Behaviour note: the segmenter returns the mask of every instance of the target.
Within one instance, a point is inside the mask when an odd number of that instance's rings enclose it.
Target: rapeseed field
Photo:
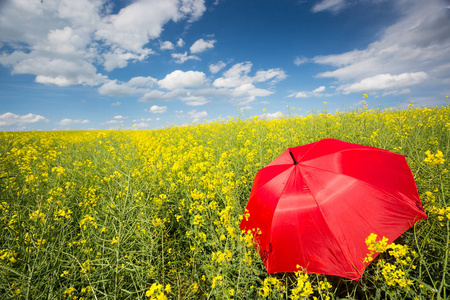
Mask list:
[[[294,108],[289,117],[267,120],[256,118],[249,120],[230,118],[210,123],[148,131],[128,131],[0,132],[0,299],[431,299],[450,297],[449,249],[450,243],[450,177],[448,170],[450,143],[450,107],[422,108],[411,105],[406,109],[360,110],[330,113],[325,110],[300,117],[294,115]],[[368,255],[364,261],[371,262],[360,281],[308,273],[300,268],[297,273],[268,275],[254,247],[251,234],[240,231],[239,227],[256,172],[272,161],[287,148],[313,142],[324,138],[332,138],[381,148],[405,155],[413,173],[428,219],[419,222],[393,243],[374,234],[367,237]],[[374,253],[381,253],[376,259]]]

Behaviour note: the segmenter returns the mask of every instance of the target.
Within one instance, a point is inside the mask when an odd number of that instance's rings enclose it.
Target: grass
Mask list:
[[[450,107],[434,108],[417,108],[412,106],[404,110],[372,110],[362,109],[349,112],[316,112],[304,117],[296,117],[292,108],[290,117],[273,120],[242,120],[232,118],[207,124],[201,124],[150,131],[20,132],[1,132],[0,140],[0,299],[11,299],[304,299],[315,297],[321,299],[436,299],[448,297],[450,288],[449,267],[450,217],[448,159],[450,148]],[[301,272],[268,276],[249,236],[239,230],[240,220],[249,197],[255,173],[274,159],[287,148],[323,139],[332,138],[382,148],[405,155],[413,173],[428,219],[418,223],[393,244],[380,242],[382,236],[368,242],[368,247],[383,253],[371,263],[359,282],[334,277]]]

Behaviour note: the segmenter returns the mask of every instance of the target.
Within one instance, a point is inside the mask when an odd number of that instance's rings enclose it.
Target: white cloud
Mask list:
[[[246,76],[251,70],[253,64],[251,62],[247,61],[247,62],[238,63],[234,65],[228,70],[224,73],[224,76],[227,77],[237,77],[237,78]]]
[[[152,90],[150,91],[145,93],[142,97],[137,100],[140,102],[149,102],[159,100],[171,100],[175,99],[175,97],[171,97],[166,93],[162,91],[156,90]]]
[[[272,87],[274,83],[287,77],[282,69],[259,70],[254,76],[249,76],[252,66],[251,62],[245,62],[236,64],[227,70],[222,77],[216,78],[211,86],[204,73],[196,71],[189,71],[185,72],[177,70],[169,74],[163,79],[158,81],[158,85],[168,91],[164,92],[160,90],[154,89],[148,91],[137,101],[142,102],[178,100],[184,101],[188,105],[196,106],[203,105],[211,101],[210,98],[224,98],[233,104],[242,105],[254,101],[256,97],[264,97],[275,93],[271,90],[258,87],[256,85],[266,84]]]
[[[152,120],[152,118],[142,118],[139,120],[133,120],[133,122],[141,121],[144,122],[148,122]]]
[[[230,88],[234,87],[238,87],[244,83],[248,83],[253,82],[251,78],[246,75],[250,73],[252,66],[252,62],[244,62],[242,63],[238,63],[234,65],[228,70],[222,74],[225,76],[217,78],[213,83],[213,86],[218,87]]]
[[[392,95],[397,96],[411,93],[411,89],[407,88],[404,88],[404,89],[388,91],[382,93],[383,98],[385,96]]]
[[[75,30],[68,26],[63,29],[54,29],[50,30],[47,36],[47,40],[41,43],[36,44],[34,50],[46,51],[50,51],[56,54],[64,55],[68,55],[70,56],[80,54],[80,50],[84,48],[87,44],[88,40],[82,33]]]
[[[244,62],[242,63],[238,63],[234,65],[228,70],[224,72],[223,77],[219,77],[213,82],[213,86],[217,87],[232,88],[238,88],[244,85],[255,83],[267,82],[267,81],[271,80],[271,85],[286,78],[287,76],[285,72],[280,68],[264,70],[257,71],[255,76],[251,77],[247,75],[251,72],[252,63],[248,62]]]
[[[210,64],[209,67],[210,72],[214,74],[218,73],[219,71],[223,69],[226,65],[227,64],[222,61],[217,62],[219,63],[214,64]]]
[[[207,116],[209,114],[205,111],[197,112],[197,110],[193,110],[188,112],[187,111],[188,116],[195,120],[194,121],[194,122],[198,121],[201,118],[203,118]]]
[[[120,115],[117,115],[113,117],[114,119],[119,120],[123,119],[127,119],[129,117],[125,117]]]
[[[149,55],[155,52],[150,49],[144,49],[137,54],[126,50],[120,49],[116,49],[112,52],[108,52],[103,55],[104,60],[104,67],[106,71],[111,71],[117,68],[123,68],[127,66],[130,60],[137,61],[144,61]]]
[[[188,60],[200,60],[200,58],[194,55],[187,55],[187,52],[183,52],[185,53],[172,53],[171,56],[175,59],[175,63],[182,64]]]
[[[145,92],[145,90],[123,84],[117,83],[117,80],[111,80],[104,84],[99,88],[98,87],[98,92],[103,95],[116,96],[128,96],[138,94]]]
[[[100,94],[112,96],[127,96],[146,93],[150,91],[149,87],[150,88],[158,81],[151,77],[145,77],[139,76],[131,79],[125,83],[120,83],[116,80],[111,80],[102,85],[98,90]]]
[[[254,78],[253,77],[253,82],[265,82],[271,80],[275,82],[280,81],[286,78],[287,76],[285,72],[280,68],[275,68],[277,69],[262,70],[257,72]]]
[[[248,104],[254,101],[257,98],[254,96],[246,96],[248,97],[233,98],[229,99],[229,102],[233,104],[233,105],[240,106]]]
[[[105,125],[116,124],[120,122],[117,120],[111,120],[107,121],[99,124],[101,125]]]
[[[187,104],[185,105],[194,106],[200,106],[210,102],[209,100],[202,96],[189,96],[185,97],[179,98]]]
[[[163,1],[153,0],[138,0],[120,10],[117,14],[104,17],[100,23],[95,33],[96,38],[103,41],[113,49],[115,54],[116,50],[124,54],[109,55],[104,57],[106,61],[105,66],[108,66],[108,71],[112,68],[126,66],[126,61],[131,60],[143,60],[150,54],[155,53],[150,49],[144,47],[151,39],[155,39],[159,37],[165,24],[170,21],[178,21],[184,18],[188,18],[191,22],[197,19],[205,12],[204,0],[167,0]],[[161,50],[174,48],[172,42],[166,41],[161,46]]]
[[[302,57],[297,56],[294,60],[294,64],[297,66],[299,66],[309,61],[306,57],[300,56]]]
[[[117,96],[126,96],[140,93],[134,87],[130,87],[123,85],[117,83],[117,80],[112,80],[102,85],[98,90],[99,93],[104,95]]]
[[[177,46],[179,47],[183,47],[185,44],[184,40],[182,38],[179,38],[178,42],[177,40]]]
[[[396,8],[403,12],[403,16],[395,23],[384,30],[379,34],[380,38],[370,44],[365,49],[355,50],[339,54],[313,57],[313,62],[321,64],[329,65],[337,69],[317,74],[322,78],[337,78],[341,84],[337,89],[346,92],[360,91],[363,86],[370,87],[372,91],[399,88],[409,85],[402,80],[403,77],[412,78],[418,85],[426,83],[424,74],[428,74],[435,84],[450,84],[450,34],[450,24],[447,10],[443,1],[428,1],[413,0],[409,1],[395,1]],[[383,78],[389,78],[394,80],[392,86]],[[381,81],[381,85],[377,86],[373,85],[374,81]]]
[[[154,85],[157,81],[158,80],[150,76],[145,77],[141,76],[131,78],[128,82],[128,86],[133,86],[150,87],[154,86]]]
[[[283,114],[281,112],[278,112],[274,113],[266,113],[260,116],[263,119],[275,119],[283,117]]]
[[[164,79],[158,81],[158,85],[163,88],[170,90],[181,88],[196,88],[200,87],[206,83],[206,75],[202,72],[194,71],[190,71],[184,72],[180,70],[176,70],[171,73],[167,75]]]
[[[234,88],[239,86],[242,85],[243,82],[247,82],[251,79],[245,79],[245,81],[240,81],[240,77],[220,77],[216,79],[215,79],[213,83],[213,86],[217,88]]]
[[[112,107],[116,107],[121,105],[121,102],[118,101],[111,104]]]
[[[24,59],[13,63],[7,62],[14,56],[14,52],[11,56],[4,56],[0,57],[0,63],[12,67],[12,74],[32,74],[36,75],[36,82],[47,84],[52,84],[60,86],[66,86],[78,84],[82,84],[94,86],[106,81],[106,76],[96,73],[96,68],[90,63],[82,59],[63,59],[36,55],[35,51],[27,54],[23,54]]]
[[[204,4],[204,0],[182,0],[181,2],[182,4],[180,8],[180,11],[190,16],[189,22],[192,22],[198,20],[203,14],[206,10],[206,8]]]
[[[325,86],[321,86],[311,91],[302,91],[293,93],[286,97],[305,98],[327,96],[331,96],[328,94],[322,94],[322,92],[324,92],[326,88]]]
[[[160,44],[160,49],[163,50],[173,50],[175,48],[172,42],[168,41],[165,41]]]
[[[40,122],[48,122],[48,119],[40,115],[30,113],[28,114],[23,115],[19,115],[9,112],[8,112],[1,115],[0,116],[0,126],[5,126],[22,125],[35,123]]]
[[[289,95],[288,97],[302,98],[306,98],[310,96],[309,95],[308,92],[300,91],[301,92],[297,92]]]
[[[319,87],[314,90],[313,89],[313,93],[319,93],[325,91],[326,87],[325,89],[325,86],[321,86]]]
[[[312,9],[313,12],[318,12],[328,10],[334,13],[336,13],[343,9],[346,3],[345,4],[345,0],[322,0],[322,1],[314,5]]]
[[[249,83],[246,83],[240,86],[239,86],[234,89],[232,94],[237,97],[242,96],[248,95],[253,96],[258,96],[262,97],[271,95],[274,92],[264,89],[256,88],[253,84]]]
[[[210,40],[206,41],[202,39],[198,39],[190,48],[190,52],[193,53],[200,53],[206,51],[207,49],[211,49],[214,48],[214,44],[217,42],[214,40]]]
[[[337,90],[342,90],[344,94],[348,94],[354,92],[358,92],[365,91],[369,92],[379,90],[387,90],[401,88],[408,86],[411,86],[422,83],[424,81],[429,78],[428,74],[424,72],[417,72],[415,73],[404,73],[397,75],[385,74],[381,74],[366,78],[356,83],[345,85],[340,86]]]
[[[144,45],[148,43],[150,39],[158,38],[162,31],[163,25],[170,21],[177,21],[186,17],[196,19],[205,11],[204,2],[203,0],[180,1],[176,0],[167,0],[163,1],[155,0],[138,0],[122,9],[115,15],[106,16],[98,27],[96,34],[97,38],[103,40],[110,45],[138,53],[142,51]]]
[[[149,110],[145,110],[156,114],[157,113],[163,113],[167,111],[167,106],[161,106],[153,105]]]
[[[75,124],[86,124],[90,122],[89,120],[74,119],[70,119],[66,118],[67,119],[63,119],[60,121],[55,123],[61,126],[65,126]]]
[[[139,129],[148,128],[149,126],[149,124],[144,122],[141,122],[133,124],[134,128]]]

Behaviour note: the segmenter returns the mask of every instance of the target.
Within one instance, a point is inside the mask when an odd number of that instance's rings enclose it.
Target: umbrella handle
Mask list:
[[[298,163],[295,159],[290,149],[289,152],[289,153],[294,163],[294,165],[297,165]]]

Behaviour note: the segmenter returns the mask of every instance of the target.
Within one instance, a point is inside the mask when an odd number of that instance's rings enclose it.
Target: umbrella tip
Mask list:
[[[290,149],[289,152],[289,153],[294,163],[294,165],[297,165],[298,163],[295,159]]]

